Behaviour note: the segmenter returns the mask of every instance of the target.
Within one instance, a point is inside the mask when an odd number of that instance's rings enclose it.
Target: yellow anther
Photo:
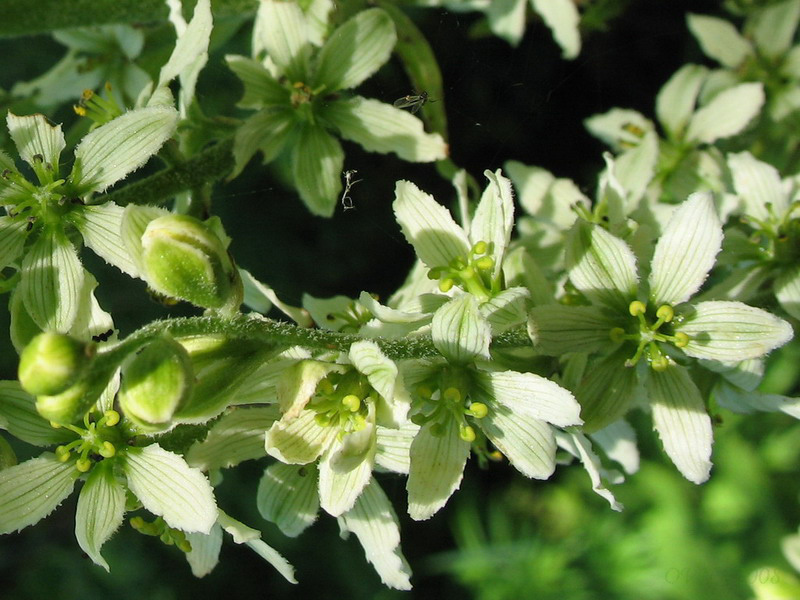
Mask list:
[[[77,470],[83,473],[87,472],[91,469],[92,463],[91,459],[85,458],[80,458],[76,461],[76,465]]]
[[[105,441],[99,450],[99,454],[105,458],[111,458],[116,454],[116,450],[114,445],[107,441]]]
[[[666,370],[669,366],[669,359],[664,356],[658,356],[650,361],[650,365],[653,370],[658,372],[662,372]]]
[[[620,327],[613,327],[609,332],[609,336],[613,343],[617,343],[622,342],[625,338],[626,333],[624,329]]]
[[[630,303],[629,308],[629,313],[633,316],[637,316],[645,314],[646,310],[646,304],[638,300],[637,300]]]
[[[659,307],[656,313],[656,317],[664,322],[669,322],[673,319],[674,315],[674,310],[670,305],[666,305],[666,304]]]
[[[59,445],[55,450],[55,454],[57,458],[60,462],[65,462],[69,459],[70,455],[69,449],[62,445]]]
[[[86,109],[83,107],[78,105],[74,105],[73,108],[74,111],[78,116],[85,117],[87,113]]]
[[[429,399],[433,396],[433,391],[430,386],[423,384],[418,386],[416,392],[418,396],[425,399]]]
[[[488,407],[484,403],[478,402],[472,402],[469,407],[468,412],[474,417],[480,419],[486,417],[488,413]]]
[[[448,292],[453,287],[455,283],[452,278],[445,278],[439,282],[438,286],[440,291],[444,293]]]
[[[138,530],[142,528],[145,524],[145,522],[143,518],[139,516],[135,516],[135,517],[130,518],[129,523],[130,521],[130,524],[133,528]]]
[[[476,435],[475,431],[471,426],[467,425],[461,425],[459,429],[459,437],[464,441],[470,443],[476,439]]]
[[[472,251],[475,255],[485,254],[488,248],[488,244],[484,241],[479,241],[473,246]]]
[[[61,426],[60,424],[53,421],[49,421],[50,426],[55,429],[57,429],[61,428]]]
[[[120,416],[118,412],[114,410],[108,410],[104,412],[104,417],[105,419],[104,424],[110,427],[114,426],[120,422]]]
[[[317,385],[316,392],[324,395],[333,393],[335,389],[332,383],[327,379],[322,379]]]
[[[676,338],[674,343],[677,347],[682,348],[686,347],[690,341],[689,335],[683,332],[677,332],[674,337]]]
[[[329,415],[324,413],[319,413],[315,415],[314,419],[317,424],[322,427],[328,427],[331,423],[331,419]]]
[[[456,403],[461,402],[462,398],[461,392],[457,388],[453,387],[449,387],[443,391],[443,398],[448,401]]]
[[[487,271],[492,269],[494,265],[494,260],[490,256],[485,256],[478,259],[475,263],[476,267],[481,270]]]
[[[502,460],[503,458],[503,454],[498,450],[494,450],[488,454],[488,456],[491,460],[498,461]]]
[[[342,398],[341,402],[343,406],[347,408],[351,412],[357,412],[361,405],[361,401],[359,397],[352,394],[348,394]]]

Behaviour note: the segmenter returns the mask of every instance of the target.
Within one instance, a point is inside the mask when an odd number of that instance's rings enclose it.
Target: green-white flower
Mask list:
[[[582,221],[576,222],[568,242],[566,261],[571,282],[590,304],[586,306],[550,305],[532,309],[528,328],[535,347],[544,354],[560,355],[574,351],[599,355],[575,390],[582,407],[585,429],[592,432],[623,417],[637,399],[647,399],[655,426],[671,459],[688,480],[700,483],[709,477],[712,436],[711,425],[703,400],[686,367],[691,358],[730,363],[760,357],[792,338],[790,324],[762,310],[731,301],[688,302],[702,285],[722,244],[722,229],[710,194],[694,194],[677,208],[656,245],[646,284],[638,279],[634,252],[623,242],[599,226]]]
[[[266,164],[282,154],[289,154],[295,186],[304,202],[315,215],[331,216],[340,195],[344,155],[341,144],[331,133],[359,144],[369,151],[385,153],[394,152],[405,161],[428,162],[445,158],[448,148],[440,135],[424,133],[422,121],[407,112],[382,102],[347,93],[372,75],[389,59],[396,40],[396,33],[391,17],[381,9],[367,9],[333,30],[321,48],[315,46],[310,16],[303,12],[298,3],[264,0],[259,6],[254,33],[254,47],[266,50],[265,59],[227,56],[228,64],[241,79],[245,88],[240,107],[258,110],[237,131],[234,149],[236,175],[259,149]]]

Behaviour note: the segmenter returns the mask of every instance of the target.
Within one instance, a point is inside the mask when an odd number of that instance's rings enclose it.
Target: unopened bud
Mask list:
[[[60,394],[72,386],[84,372],[93,354],[93,347],[64,334],[45,332],[34,337],[21,354],[18,374],[21,385],[25,391],[35,396]]]

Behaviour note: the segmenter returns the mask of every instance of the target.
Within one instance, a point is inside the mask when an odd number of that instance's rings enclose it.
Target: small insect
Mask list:
[[[345,189],[344,190],[341,199],[341,203],[345,211],[355,207],[352,200],[349,195],[351,188],[357,183],[363,180],[360,179],[354,180],[353,179],[357,172],[356,170],[348,170],[343,173]]]
[[[114,329],[110,329],[105,332],[100,333],[92,336],[92,340],[96,342],[103,342],[107,341],[114,332]]]
[[[396,100],[393,104],[395,108],[410,108],[411,114],[416,114],[429,100],[428,94],[426,91],[422,91],[419,95],[407,95]]]

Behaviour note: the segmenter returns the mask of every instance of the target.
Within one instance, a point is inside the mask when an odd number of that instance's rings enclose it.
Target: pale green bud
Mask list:
[[[81,377],[94,354],[94,345],[82,342],[64,334],[45,332],[34,337],[21,354],[18,374],[20,383],[25,391],[33,395],[56,395],[66,391]]]
[[[142,237],[142,254],[145,278],[152,289],[166,296],[182,299],[200,307],[236,311],[242,302],[243,290],[239,275],[227,251],[217,235],[206,225],[197,219],[183,215],[167,215],[153,220],[147,226]]]
[[[170,338],[161,338],[152,342],[137,354],[123,367],[122,380],[119,393],[120,405],[127,416],[135,422],[147,425],[157,425],[169,423],[175,413],[185,402],[191,393],[194,377],[190,359],[185,349],[177,342]]]

